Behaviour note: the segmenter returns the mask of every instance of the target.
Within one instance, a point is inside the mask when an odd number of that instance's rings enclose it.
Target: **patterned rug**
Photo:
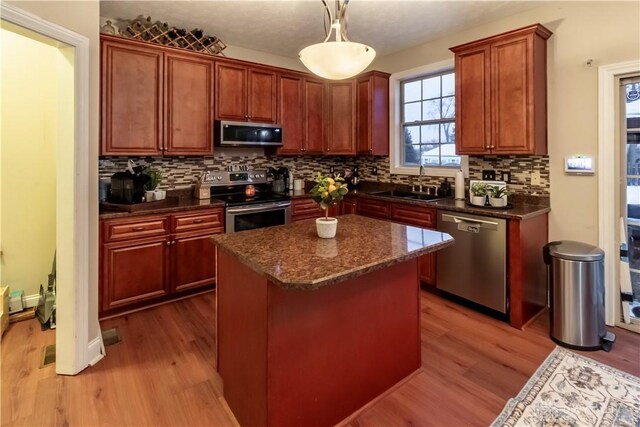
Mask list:
[[[497,419],[493,422],[492,427],[513,426],[561,426],[640,427],[640,378],[631,375],[572,352],[556,347],[517,396],[509,401]]]

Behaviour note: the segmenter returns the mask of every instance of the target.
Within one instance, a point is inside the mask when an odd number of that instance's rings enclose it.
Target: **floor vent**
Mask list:
[[[119,330],[117,327],[115,327],[110,329],[102,330],[102,335],[103,343],[105,347],[108,346],[115,344],[121,341]]]
[[[55,363],[56,359],[56,345],[54,344],[43,347],[42,356],[40,364],[40,368],[43,368],[48,365],[53,364]]]

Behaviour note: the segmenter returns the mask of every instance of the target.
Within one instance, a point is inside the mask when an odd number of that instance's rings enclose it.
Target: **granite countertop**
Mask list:
[[[167,205],[161,206],[157,206],[149,205],[149,209],[143,209],[133,212],[112,211],[100,210],[99,219],[108,219],[139,216],[142,215],[157,215],[174,213],[199,209],[222,208],[225,206],[225,202],[213,199],[206,199],[202,200],[189,197],[176,197],[174,203],[167,203]]]
[[[286,225],[213,236],[212,240],[218,245],[219,250],[223,250],[235,257],[241,262],[284,289],[301,290],[313,290],[342,281],[435,251],[454,244],[453,238],[445,233],[354,215],[346,215],[339,218],[337,236],[333,239],[321,239],[317,237],[315,220],[306,220]]]

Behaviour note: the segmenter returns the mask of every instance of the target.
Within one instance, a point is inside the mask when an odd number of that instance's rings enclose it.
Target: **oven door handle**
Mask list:
[[[261,211],[265,211],[277,209],[286,208],[291,206],[291,202],[280,202],[278,203],[270,203],[264,204],[254,205],[247,207],[235,207],[227,208],[227,214],[235,214],[255,212]]]

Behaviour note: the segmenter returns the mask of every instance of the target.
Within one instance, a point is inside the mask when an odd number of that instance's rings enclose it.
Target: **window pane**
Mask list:
[[[415,144],[419,144],[420,142],[420,131],[419,126],[406,126],[404,129],[404,145]]]
[[[442,118],[454,118],[455,116],[455,98],[453,97],[445,97],[447,98],[442,98]]]
[[[422,157],[423,165],[428,166],[440,166],[439,160],[439,156],[424,156]]]
[[[422,120],[429,120],[440,119],[440,99],[439,98],[423,102],[423,115]]]
[[[404,145],[404,163],[406,164],[419,165],[420,159],[420,145]]]
[[[440,76],[436,76],[438,77],[429,78],[422,81],[423,97],[422,99],[428,99],[440,97]]]
[[[444,143],[448,143],[455,144],[455,122],[450,122],[448,123],[444,123],[440,125],[440,142]]]
[[[453,95],[455,92],[455,77],[454,73],[450,73],[452,74],[447,74],[442,76],[442,96],[446,96]]]
[[[461,157],[455,154],[455,144],[441,144],[441,161],[442,166],[460,166],[461,162]]]
[[[421,100],[421,81],[414,81],[416,82],[404,83],[404,102],[410,102],[417,101]]]
[[[404,104],[404,122],[410,122],[417,121],[421,119],[421,106],[420,102],[413,102],[415,103]]]
[[[439,144],[439,124],[434,124],[432,125],[425,125],[421,126],[421,144]]]

